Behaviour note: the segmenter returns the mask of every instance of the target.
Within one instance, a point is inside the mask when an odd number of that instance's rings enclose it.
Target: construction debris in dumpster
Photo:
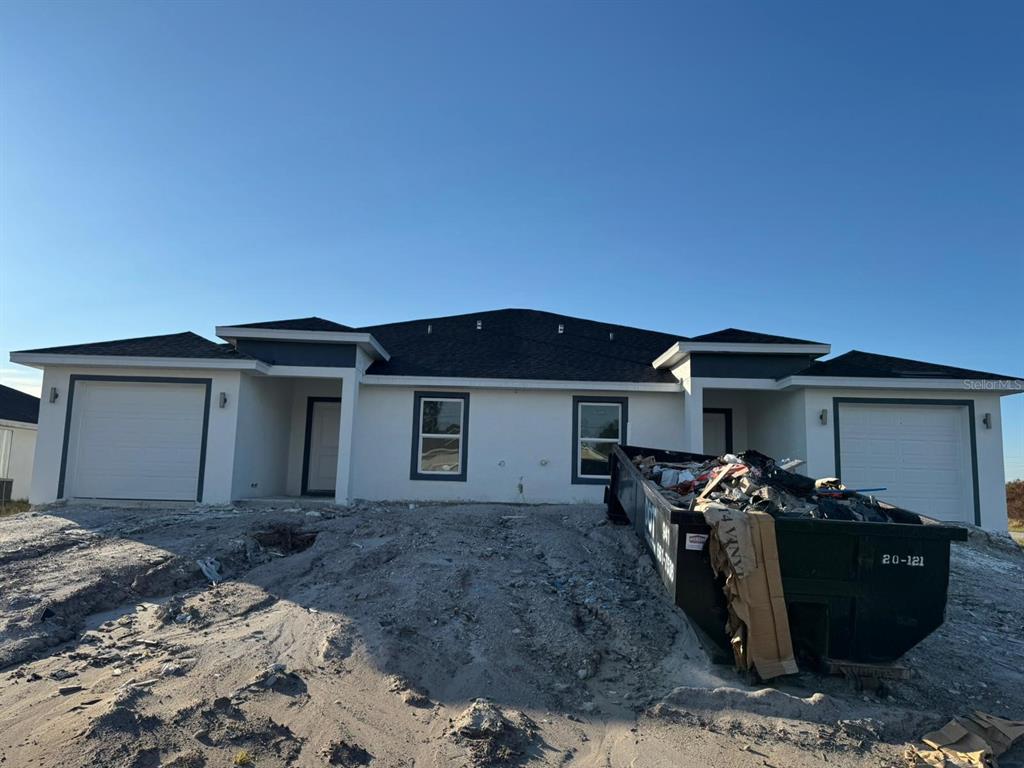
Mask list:
[[[922,523],[920,517],[845,488],[837,478],[813,479],[784,470],[772,459],[753,450],[737,455],[729,454],[704,461],[658,462],[651,456],[637,456],[632,460],[644,477],[661,486],[661,493],[671,504],[703,515],[711,530],[709,546],[711,568],[722,580],[729,614],[725,628],[738,669],[756,672],[763,680],[797,672],[783,591],[774,526],[776,518],[804,518],[845,521]]]
[[[747,451],[738,455],[729,454],[703,462],[658,462],[651,456],[637,456],[632,460],[643,476],[661,486],[661,494],[675,507],[690,508],[698,497],[721,503],[734,508],[768,513],[773,517],[792,517],[869,522],[921,523],[920,517],[846,488],[835,478],[825,478],[819,481],[783,470],[773,459],[756,451]]]

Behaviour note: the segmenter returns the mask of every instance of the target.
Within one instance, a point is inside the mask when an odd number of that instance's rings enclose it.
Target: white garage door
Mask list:
[[[197,500],[206,394],[206,385],[201,383],[152,383],[93,381],[82,381],[75,383],[65,477],[64,497],[123,499],[176,500]]]
[[[852,488],[886,487],[877,497],[901,507],[942,520],[974,522],[973,479],[968,416],[966,406],[942,405],[840,403],[838,424],[840,433],[840,469],[842,482]]]

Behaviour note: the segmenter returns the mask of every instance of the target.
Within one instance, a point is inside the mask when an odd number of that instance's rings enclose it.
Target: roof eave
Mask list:
[[[48,366],[136,367],[145,368],[179,368],[233,370],[251,370],[265,373],[269,369],[266,364],[257,360],[204,358],[200,357],[172,357],[109,355],[99,355],[64,353],[11,352],[10,361],[42,370]]]
[[[652,362],[652,366],[656,369],[671,369],[677,366],[686,356],[682,349],[682,342],[678,341],[672,345]]]
[[[38,430],[38,422],[30,422],[15,418],[0,415],[0,426],[34,430]]]
[[[673,368],[694,353],[757,354],[787,354],[820,357],[829,353],[832,348],[827,344],[764,343],[754,342],[745,343],[725,342],[708,342],[678,341],[652,362],[655,368]]]
[[[319,331],[251,328],[236,326],[217,326],[215,330],[218,337],[230,342],[240,339],[249,339],[308,342],[313,343],[342,343],[355,344],[374,359],[386,361],[390,359],[390,355],[372,334],[364,332]]]
[[[909,389],[959,391],[969,393],[985,393],[1003,396],[1024,392],[1024,381],[1011,379],[1003,380],[959,378],[886,377],[820,376],[794,375],[779,379],[778,388],[783,389],[794,387],[890,389]]]

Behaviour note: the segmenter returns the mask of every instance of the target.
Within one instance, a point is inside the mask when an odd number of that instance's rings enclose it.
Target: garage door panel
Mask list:
[[[934,469],[905,469],[890,479],[899,483],[901,487],[935,488],[936,495],[946,495],[950,493],[960,494],[963,478],[960,473]]]
[[[937,461],[943,461],[950,465],[958,465],[962,456],[961,447],[958,443],[944,440],[900,439],[898,442],[900,455],[907,464],[917,460],[925,460],[932,464]]]
[[[169,500],[193,500],[197,499],[206,406],[206,385],[202,383],[78,381],[73,400],[65,494],[70,497]]]
[[[848,466],[844,462],[842,469],[845,484],[849,487],[894,487],[900,474],[894,469],[884,469],[873,466],[852,464]],[[871,482],[866,482],[867,478],[872,478]]]
[[[878,497],[902,507],[941,519],[974,522],[972,461],[966,407],[957,405],[858,403],[841,403],[839,408],[840,464],[843,482],[850,487],[885,487]]]
[[[877,464],[879,459],[883,458],[889,461],[895,461],[898,455],[897,447],[891,441],[869,440],[861,438],[849,442],[844,445],[844,455],[848,455],[852,463],[859,462],[872,465]]]

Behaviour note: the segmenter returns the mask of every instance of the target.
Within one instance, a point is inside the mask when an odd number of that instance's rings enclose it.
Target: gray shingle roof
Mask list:
[[[244,327],[301,330],[356,331],[372,334],[392,356],[389,361],[375,361],[367,373],[388,375],[655,383],[675,383],[670,371],[653,369],[652,361],[676,342],[687,337],[528,309],[506,309],[354,328],[317,317],[249,324]],[[190,332],[29,350],[33,353],[216,359],[225,360],[252,359],[229,344],[216,343]],[[814,363],[793,375],[816,376],[981,379],[1013,379],[1003,375],[856,351]],[[730,328],[694,337],[690,340],[729,343],[776,343],[811,344],[815,342]]]
[[[302,330],[351,330],[373,334],[391,356],[390,362],[376,361],[369,370],[370,374],[586,381],[675,382],[670,372],[654,370],[650,362],[681,337],[675,335],[526,309],[507,309],[355,328],[316,318],[311,318],[251,324],[244,327]],[[185,333],[24,351],[32,353],[230,359],[249,359],[227,344],[215,344],[193,333]]]
[[[354,330],[352,327],[321,318],[313,316],[311,317],[241,324],[236,324],[230,327],[278,330],[316,331],[341,332],[350,332]]]
[[[829,360],[813,362],[809,367],[790,375],[795,376],[909,378],[1005,380],[1017,378],[998,374],[968,369],[852,350]]]
[[[820,344],[822,343],[789,337],[773,335],[733,328],[727,328],[721,330],[692,337],[690,341],[701,342],[738,343],[773,344]]]
[[[0,419],[5,419],[28,423],[38,423],[39,398],[4,385],[0,385]]]
[[[528,309],[503,309],[484,312],[363,327],[359,331],[371,333],[391,355],[390,361],[376,361],[367,372],[373,374],[585,381],[676,382],[670,372],[654,370],[651,362],[680,336]]]
[[[248,357],[236,351],[231,345],[212,342],[192,332],[182,333],[43,348],[21,351],[27,353],[85,355],[135,356],[146,357],[229,359],[248,359]]]

